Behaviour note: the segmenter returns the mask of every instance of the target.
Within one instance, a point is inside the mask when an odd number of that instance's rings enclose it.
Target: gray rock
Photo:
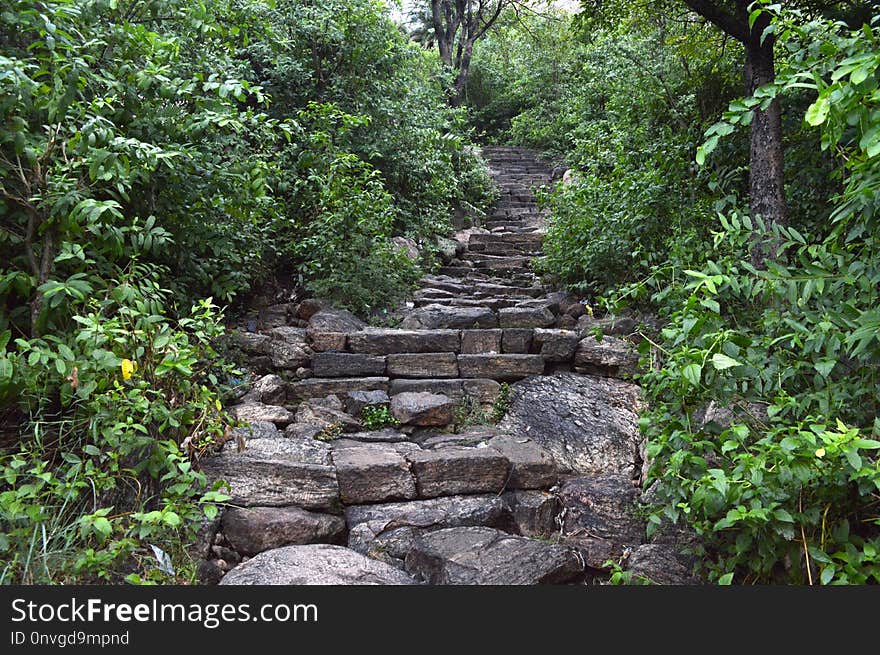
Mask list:
[[[496,451],[488,448],[461,448],[450,447],[429,451],[417,451],[408,455],[416,480],[419,497],[428,498],[473,493],[498,493],[503,490],[508,480],[509,462]]]
[[[283,438],[254,440],[246,442],[246,448],[241,454],[246,457],[267,458],[282,458],[290,461],[321,465],[329,465],[331,461],[330,456],[330,449],[328,445],[312,439],[291,439],[286,433]]]
[[[587,564],[595,568],[602,568],[605,560],[619,558],[627,547],[640,545],[645,537],[646,522],[639,514],[637,503],[639,492],[628,478],[614,473],[569,479],[562,483],[557,494],[562,507],[564,520],[561,532],[568,542],[584,546],[583,552]]]
[[[352,391],[365,391],[380,390],[388,392],[388,377],[375,377],[339,378],[310,378],[289,384],[289,395],[292,399],[301,400],[318,397],[324,397],[331,394],[341,397]]]
[[[545,491],[527,490],[515,490],[503,493],[507,523],[505,527],[507,531],[525,536],[542,537],[548,537],[559,532],[559,525],[557,521],[561,508],[558,498],[553,494]]]
[[[252,508],[234,508],[227,511],[222,518],[222,531],[232,548],[242,555],[252,556],[264,551],[289,545],[337,541],[344,535],[345,523],[339,516],[311,512],[295,507],[254,507]]]
[[[348,336],[348,346],[351,352],[373,354],[414,353],[459,352],[460,348],[460,332],[456,330],[409,330],[374,328],[368,328]]]
[[[255,421],[244,427],[232,429],[232,442],[238,442],[240,439],[245,442],[256,439],[273,439],[281,438],[282,434],[274,423],[263,421]]]
[[[232,407],[230,411],[234,415],[237,420],[248,423],[263,422],[269,422],[281,426],[286,426],[294,421],[294,415],[288,410],[281,406],[271,405],[255,402],[248,402]]]
[[[398,569],[340,546],[323,544],[289,546],[266,551],[241,564],[225,576],[220,584],[225,585],[406,585],[416,583],[413,579]]]
[[[529,353],[533,337],[533,329],[529,328],[509,328],[503,330],[502,347],[503,352],[509,354],[522,354]]]
[[[345,434],[345,441],[355,441],[363,443],[394,443],[407,442],[409,439],[407,435],[392,428],[387,428],[379,430],[362,431]],[[334,442],[334,448],[338,447],[338,443]]]
[[[492,310],[486,307],[459,307],[436,304],[429,304],[415,310],[408,315],[401,323],[401,328],[419,330],[493,328],[498,327],[498,320]]]
[[[305,404],[311,407],[320,408],[326,408],[343,411],[344,407],[342,402],[338,396],[334,394],[330,394],[321,398],[310,398],[305,401]]]
[[[522,585],[566,583],[582,575],[583,567],[574,551],[563,546],[553,545],[519,536],[512,536],[492,528],[480,527],[459,527],[440,530],[419,536],[405,560],[407,571],[431,584],[478,585]]]
[[[259,319],[262,329],[266,329],[280,327],[288,325],[289,319],[294,306],[286,303],[265,307],[259,310]]]
[[[512,307],[508,308],[503,308],[498,311],[498,319],[501,328],[544,328],[551,327],[555,321],[554,313],[545,307],[532,308],[528,307]]]
[[[510,409],[498,426],[509,433],[527,436],[549,452],[561,469],[582,473],[618,472],[628,477],[636,477],[640,464],[641,435],[638,428],[639,388],[632,384],[608,378],[565,373],[557,375],[531,378],[513,385],[511,389]]]
[[[458,355],[458,362],[461,378],[484,378],[511,381],[544,373],[544,359],[539,355],[517,354],[489,354],[485,355]]]
[[[269,351],[268,347],[270,339],[269,336],[263,334],[240,331],[234,331],[229,334],[229,339],[233,347],[252,355],[267,355]]]
[[[312,360],[312,372],[317,377],[352,377],[361,376],[384,375],[386,366],[385,357],[364,354],[329,352],[321,352],[315,354]]]
[[[572,359],[578,346],[580,338],[576,331],[560,329],[534,329],[533,344],[545,360],[551,362],[566,362]]]
[[[197,577],[200,582],[205,585],[215,585],[221,582],[224,575],[224,570],[218,564],[217,560],[203,560],[199,562],[197,570]]]
[[[286,394],[287,390],[285,381],[277,375],[271,374],[262,377],[255,382],[252,388],[251,393],[255,394],[258,401],[269,405],[282,405],[286,400]]]
[[[352,313],[345,310],[329,309],[324,309],[314,314],[309,320],[308,324],[307,333],[312,339],[316,335],[327,333],[349,333],[356,332],[365,328],[366,324]]]
[[[582,337],[593,335],[597,332],[606,335],[610,335],[623,336],[632,334],[635,330],[636,326],[636,322],[632,317],[626,316],[615,317],[609,316],[597,319],[587,314],[578,317],[578,329]]]
[[[402,252],[412,261],[417,261],[420,257],[420,252],[418,247],[414,240],[400,236],[392,238],[392,242],[396,248]]]
[[[459,373],[456,353],[403,353],[401,354],[391,354],[387,356],[387,373],[389,377],[398,378],[457,378]]]
[[[409,464],[403,456],[389,449],[365,446],[334,450],[333,460],[336,466],[341,499],[344,504],[355,504],[374,503],[412,499],[416,497],[416,488]]]
[[[518,437],[510,435],[500,435],[490,439],[488,443],[489,447],[497,451],[510,462],[511,468],[506,486],[510,489],[534,489],[549,488],[557,483],[557,470],[552,457],[537,444],[526,437]]]
[[[485,330],[463,330],[461,336],[461,354],[479,354],[500,353],[502,344],[502,331],[499,329],[489,329]]]
[[[454,400],[459,400],[463,397],[462,380],[458,379],[395,379],[390,381],[389,390],[389,396],[394,396],[402,393],[413,392],[425,392],[445,395]]]
[[[390,402],[390,397],[385,391],[379,390],[374,391],[352,391],[347,393],[344,398],[344,402],[346,411],[353,416],[360,417],[365,406],[387,406]]]
[[[314,406],[304,403],[297,409],[296,418],[297,424],[304,424],[316,426],[321,431],[335,426],[339,426],[344,432],[356,432],[361,430],[361,425],[359,421],[350,415],[342,411],[330,407]]]
[[[616,377],[635,374],[638,369],[638,353],[630,343],[614,337],[604,336],[600,342],[593,337],[589,335],[580,341],[574,356],[574,368],[580,372]]]
[[[278,456],[274,457],[246,450],[242,453],[230,454],[225,453],[201,460],[201,466],[209,481],[223,480],[229,483],[232,504],[244,506],[286,506],[293,505],[316,510],[339,511],[339,493],[335,469],[331,466],[305,463]],[[253,443],[269,442],[271,440],[259,440]]]
[[[381,550],[397,561],[404,559],[415,537],[427,531],[450,527],[471,526],[494,526],[502,520],[504,504],[497,495],[473,495],[469,496],[454,496],[408,502],[347,507],[345,511],[346,520],[349,528],[348,546],[360,552],[374,556]]]
[[[347,342],[347,334],[338,332],[315,332],[310,335],[310,344],[313,352],[341,351],[345,350]]]
[[[404,424],[420,426],[443,426],[452,422],[454,418],[455,403],[447,396],[440,394],[434,394],[426,392],[406,392],[391,396],[391,412],[395,419]]]
[[[298,319],[308,321],[312,318],[312,316],[320,311],[331,308],[331,305],[326,301],[319,299],[310,298],[302,301],[297,307],[295,311],[295,315]]]
[[[701,583],[699,577],[694,574],[694,562],[693,558],[681,553],[675,546],[664,544],[643,544],[634,549],[627,560],[625,568],[635,576],[646,579],[654,584],[665,585],[697,585]]]
[[[486,405],[490,405],[496,402],[501,392],[501,384],[493,379],[463,379],[461,383],[463,394],[475,399],[480,403]]]
[[[287,370],[294,370],[307,365],[312,355],[312,351],[308,344],[305,329],[293,327],[276,327],[270,333],[270,340],[267,347],[272,364],[275,368]]]

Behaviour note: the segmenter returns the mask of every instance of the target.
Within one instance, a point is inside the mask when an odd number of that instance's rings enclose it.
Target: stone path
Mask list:
[[[635,371],[637,358],[628,342],[611,335],[597,341],[593,332],[626,333],[633,324],[596,321],[576,299],[544,288],[530,265],[541,253],[543,219],[531,189],[550,180],[550,168],[525,149],[497,147],[483,149],[502,196],[484,226],[459,232],[457,257],[423,281],[398,327],[371,328],[352,315],[313,300],[270,307],[233,335],[233,342],[261,377],[243,391],[234,412],[251,427],[238,430],[219,455],[200,463],[209,478],[229,481],[233,500],[218,522],[207,527],[198,548],[203,581],[230,584],[501,584],[580,583],[607,578],[609,559],[662,583],[688,580],[686,565],[672,545],[681,537],[667,530],[662,543],[644,544],[645,522],[637,510],[642,460],[637,426],[638,387],[621,379]]]

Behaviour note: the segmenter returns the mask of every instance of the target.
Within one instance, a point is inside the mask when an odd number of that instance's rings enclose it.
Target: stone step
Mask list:
[[[429,304],[440,304],[454,306],[465,307],[484,306],[496,311],[502,308],[515,306],[518,302],[518,298],[501,298],[484,297],[480,298],[457,298],[443,299],[423,300],[415,299],[415,306],[420,307]]]
[[[313,398],[321,398],[331,395],[336,395],[341,398],[354,391],[388,391],[389,378],[382,376],[372,377],[334,378],[309,378],[290,383],[288,387],[288,402],[298,402]]]
[[[459,355],[458,362],[461,378],[486,378],[504,381],[513,381],[535,375],[542,375],[544,371],[544,360],[540,355],[522,354],[477,354],[473,355]]]
[[[400,324],[401,328],[416,330],[460,329],[489,328],[494,328],[498,326],[498,320],[494,311],[488,307],[453,307],[435,303],[420,307],[411,312]]]
[[[347,340],[349,350],[355,353],[382,355],[401,353],[429,353],[446,352],[459,353],[461,343],[459,330],[442,329],[436,330],[421,329],[417,330],[386,328],[367,328],[361,331],[350,333]]]

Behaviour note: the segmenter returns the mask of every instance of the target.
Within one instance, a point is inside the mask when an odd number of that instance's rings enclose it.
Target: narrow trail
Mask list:
[[[371,328],[352,315],[315,301],[269,307],[250,326],[234,334],[234,342],[259,377],[232,410],[251,427],[239,430],[219,455],[201,462],[209,478],[229,481],[233,500],[221,519],[206,528],[199,549],[202,580],[224,584],[505,584],[580,583],[607,578],[609,559],[654,578],[686,575],[676,552],[661,544],[644,544],[644,519],[637,513],[642,450],[637,428],[638,387],[621,379],[635,370],[637,359],[626,340],[589,336],[597,325],[607,332],[625,332],[627,327],[594,321],[573,297],[544,288],[530,265],[541,253],[543,218],[532,189],[550,181],[550,168],[533,153],[522,148],[494,147],[483,150],[502,195],[483,226],[460,232],[458,258],[423,279],[398,327]]]

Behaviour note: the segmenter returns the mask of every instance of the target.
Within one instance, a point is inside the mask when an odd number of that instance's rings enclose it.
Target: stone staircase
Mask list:
[[[640,544],[631,507],[638,475],[637,387],[617,379],[634,372],[637,360],[628,342],[609,335],[597,341],[593,331],[624,332],[628,326],[596,321],[575,298],[543,288],[531,265],[540,254],[545,219],[535,202],[533,187],[550,182],[550,168],[533,153],[521,148],[495,147],[482,150],[502,195],[484,225],[459,232],[457,256],[434,274],[425,276],[396,327],[371,328],[351,314],[314,301],[269,307],[233,335],[233,342],[262,376],[243,391],[233,412],[251,427],[237,429],[220,454],[200,462],[209,478],[228,481],[233,499],[219,521],[207,527],[199,552],[203,581],[227,584],[411,584],[514,584],[567,583],[588,580],[629,543]],[[597,452],[620,452],[611,481],[605,469],[585,469],[578,463],[598,461],[594,453],[575,457],[594,437],[582,433],[602,412],[622,424],[597,428],[612,447],[589,445]],[[542,379],[592,390],[601,397],[582,419],[581,392],[572,395],[569,409],[559,410],[563,390],[542,398]],[[574,421],[575,444],[559,442],[556,430],[529,425],[532,411],[535,419],[555,412],[561,421]],[[613,526],[612,534],[596,537],[596,516]],[[589,540],[578,539],[578,530],[588,530]],[[597,496],[582,495],[583,484]]]

